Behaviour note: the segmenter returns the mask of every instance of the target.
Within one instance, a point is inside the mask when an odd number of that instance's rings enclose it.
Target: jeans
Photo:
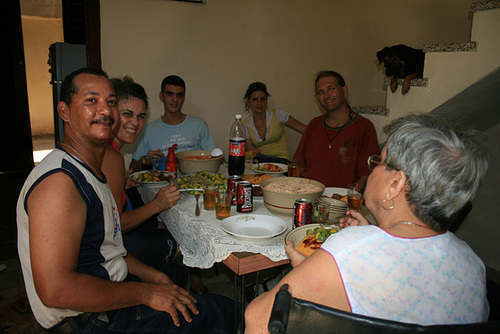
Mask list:
[[[235,303],[232,299],[219,295],[206,294],[204,295],[196,295],[198,315],[193,314],[191,323],[186,322],[181,313],[178,313],[182,324],[177,328],[173,323],[171,317],[168,313],[154,310],[144,305],[98,313],[93,316],[79,328],[73,323],[74,333],[190,333],[234,333],[237,325],[235,322]],[[71,318],[64,321],[72,322]]]

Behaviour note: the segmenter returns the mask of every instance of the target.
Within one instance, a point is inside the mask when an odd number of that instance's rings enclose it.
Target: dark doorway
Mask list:
[[[2,14],[1,25],[4,32],[4,46],[0,55],[0,60],[2,65],[3,79],[4,83],[1,92],[1,99],[4,103],[2,131],[0,131],[0,139],[3,145],[2,156],[0,164],[0,172],[28,171],[32,169],[33,165],[33,159],[31,133],[24,56],[20,7],[20,4],[18,0],[12,1],[3,1],[1,6],[2,10]]]
[[[33,156],[33,150],[26,79],[20,5],[19,0],[1,1],[2,17],[1,24],[3,31],[8,33],[4,34],[4,46],[0,54],[4,83],[1,93],[1,97],[4,102],[4,116],[3,129],[0,133],[0,139],[3,144],[2,158],[0,164],[0,173],[9,172],[28,172],[34,167]],[[87,45],[88,61],[88,66],[101,68],[100,35],[100,7],[99,0],[62,0],[63,16],[63,25],[65,42],[70,43]]]
[[[0,92],[3,103],[2,113],[4,116],[0,133],[0,139],[3,145],[0,162],[0,260],[17,257],[16,238],[16,207],[17,197],[27,175],[34,166],[33,157],[33,149],[27,87],[20,4],[19,0],[5,0],[0,2],[1,15],[0,24],[4,33],[4,40],[0,59],[2,66],[2,74],[3,84]],[[99,0],[63,0],[63,15],[64,37],[69,42],[87,44],[88,66],[101,68],[100,51],[100,9]]]

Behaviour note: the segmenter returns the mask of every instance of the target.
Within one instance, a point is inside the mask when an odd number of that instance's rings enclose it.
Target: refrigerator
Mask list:
[[[53,90],[54,122],[55,143],[61,142],[64,138],[64,125],[57,111],[57,105],[60,99],[60,91],[63,80],[69,74],[75,70],[87,66],[87,56],[86,45],[63,43],[58,42],[50,45],[49,50],[49,58],[48,63],[50,67],[49,71],[51,74],[51,83]]]

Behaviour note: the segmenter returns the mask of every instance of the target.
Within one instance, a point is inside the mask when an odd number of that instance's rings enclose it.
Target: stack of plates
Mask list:
[[[319,203],[323,203],[329,205],[329,220],[332,220],[342,216],[346,213],[348,207],[346,203],[342,201],[338,200],[328,197],[320,197],[318,200]]]

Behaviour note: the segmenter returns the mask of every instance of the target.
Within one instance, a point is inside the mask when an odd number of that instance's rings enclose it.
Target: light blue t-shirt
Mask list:
[[[407,323],[417,323],[422,325],[443,324],[457,324],[483,322],[488,318],[489,306],[486,297],[486,276],[484,264],[468,245],[450,232],[431,237],[421,238],[406,238],[395,236],[375,226],[358,226],[347,228],[331,236],[321,247],[333,256],[343,281],[347,297],[353,313],[360,314]]]
[[[178,145],[175,151],[180,152],[190,150],[213,150],[215,146],[210,130],[203,119],[187,115],[185,119],[182,123],[175,125],[170,125],[166,124],[159,118],[146,126],[139,136],[137,146],[132,158],[139,161],[141,156],[146,155],[149,151],[159,149],[166,157],[168,153],[168,148],[174,144]]]

